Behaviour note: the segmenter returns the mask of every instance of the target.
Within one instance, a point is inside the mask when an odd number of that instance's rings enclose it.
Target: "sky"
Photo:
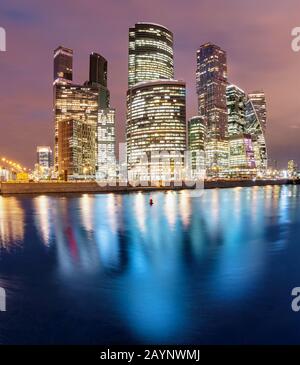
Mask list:
[[[267,98],[267,140],[270,159],[278,161],[280,167],[286,167],[288,159],[295,159],[300,165],[300,151],[298,147],[300,139],[300,52],[293,52],[291,45],[292,39],[291,32],[294,27],[300,27],[300,0],[201,0],[27,0],[0,0],[0,26],[6,30],[7,52],[0,52],[0,155],[17,161],[31,168],[35,162],[37,145],[53,145],[54,137],[53,98],[52,80],[53,74],[53,50],[60,45],[74,49],[73,80],[82,84],[88,77],[89,54],[94,51],[103,55],[108,61],[108,80],[111,97],[111,106],[117,109],[117,141],[125,141],[128,41],[128,28],[140,21],[159,23],[169,28],[174,34],[175,78],[187,81],[187,118],[197,114],[197,103],[195,87],[196,51],[201,44],[209,41],[218,45],[227,52],[228,80],[248,92],[259,89],[264,90]]]

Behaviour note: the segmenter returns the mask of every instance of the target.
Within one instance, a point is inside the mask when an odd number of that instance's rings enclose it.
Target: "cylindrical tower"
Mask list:
[[[137,83],[145,81],[161,79],[174,79],[173,48],[173,33],[166,28],[164,26],[152,23],[137,23],[134,27],[129,29],[129,53],[128,68],[129,72],[128,77],[128,87],[131,87]]]
[[[185,122],[186,114],[186,90],[184,82],[175,80],[157,80],[153,81],[138,83],[127,91],[127,146],[129,169],[134,166],[139,166],[144,174],[149,176],[147,169],[151,168],[156,176],[153,178],[153,172],[151,178],[158,179],[161,174],[160,167],[153,171],[153,157],[157,157],[159,154],[166,153],[171,162],[179,165],[183,164],[181,160],[186,149],[186,126]],[[147,156],[148,161],[144,164],[140,161]],[[176,178],[171,174],[170,179]]]

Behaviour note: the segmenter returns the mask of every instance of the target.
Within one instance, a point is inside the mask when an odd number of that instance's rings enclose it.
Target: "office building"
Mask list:
[[[265,95],[263,91],[256,91],[248,94],[248,98],[250,99],[260,121],[264,134],[266,134],[267,124],[267,119],[266,100]]]
[[[131,169],[131,178],[143,180],[175,180],[181,177],[183,165],[183,156],[186,149],[186,126],[185,122],[186,114],[186,91],[184,82],[175,80],[156,80],[152,81],[140,83],[129,89],[127,93],[127,149],[129,169]]]
[[[48,169],[50,169],[52,165],[52,150],[50,146],[37,146],[37,164],[42,167]]]
[[[226,97],[227,75],[227,66],[226,53],[219,47],[210,43],[206,43],[199,48],[197,55],[196,87],[198,98],[198,113],[207,119],[207,136],[206,140],[207,148],[206,162],[208,175],[215,176],[221,176],[228,165],[228,123]]]
[[[263,127],[263,121],[261,121],[251,100],[248,97],[245,104],[245,133],[250,134],[256,146],[256,163],[257,171],[259,175],[264,175],[267,169],[268,163],[267,147],[266,142],[265,135]]]
[[[58,126],[58,163],[60,175],[65,179],[71,179],[94,178],[96,171],[96,154],[95,156],[96,148],[96,127],[92,124],[79,120],[69,119],[61,120]]]
[[[174,79],[173,50],[173,33],[163,26],[152,23],[137,23],[135,26],[129,29],[129,47],[128,70],[128,86],[129,88],[140,82],[161,79]]]
[[[236,134],[229,137],[229,167],[228,176],[238,178],[252,178],[256,176],[256,171],[255,150],[252,139],[251,134],[242,133],[240,134]]]
[[[98,103],[100,109],[105,109],[109,107],[110,101],[110,95],[109,91],[107,87],[107,72],[108,70],[107,61],[104,57],[97,53],[93,52],[90,56],[89,76],[89,80],[87,83],[88,86],[98,89],[99,94],[99,98]]]
[[[97,132],[98,110],[98,89],[86,86],[78,85],[72,85],[56,84],[54,90],[55,131],[55,169],[59,177],[65,177],[66,172],[73,177],[79,178],[79,175],[88,169],[88,176],[89,175],[95,175],[97,167]],[[76,153],[82,153],[82,157],[78,157],[71,159],[65,157],[73,153],[65,153],[65,146],[74,146]],[[63,135],[67,138],[71,138],[67,145],[61,146],[62,143],[65,143]],[[72,161],[72,166],[67,165],[68,161]],[[82,128],[78,127],[81,122]],[[77,141],[76,138],[83,139]]]
[[[245,111],[246,95],[244,91],[235,85],[228,85],[226,89],[226,95],[228,114],[228,136],[244,133],[245,129]]]
[[[194,116],[188,120],[188,150],[190,161],[190,167],[191,171],[190,177],[196,177],[200,175],[202,176],[205,169],[205,145],[207,129],[207,125],[205,117],[199,116]]]
[[[106,109],[100,109],[98,113],[97,132],[97,167],[98,165],[97,174],[97,179],[101,180],[105,179],[116,178],[116,167],[115,144],[115,110],[108,108]]]
[[[65,47],[59,46],[58,48],[54,50],[54,84],[61,83],[65,84],[67,83],[71,83],[73,79],[73,50],[70,49]]]

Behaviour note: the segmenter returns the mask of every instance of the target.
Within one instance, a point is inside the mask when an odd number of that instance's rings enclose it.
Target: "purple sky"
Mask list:
[[[300,25],[300,0],[287,0],[283,2],[271,0],[148,0],[26,0],[0,0],[0,27],[5,27],[7,34],[7,52],[0,52],[0,155],[17,160],[29,167],[34,163],[36,145],[53,143],[52,84],[52,50],[60,44],[74,49],[74,81],[80,83],[88,79],[88,67],[89,53],[93,51],[101,53],[109,62],[109,84],[112,105],[117,111],[117,138],[124,141],[125,125],[125,106],[127,82],[127,62],[128,28],[139,21],[148,21],[163,24],[173,31],[175,46],[175,78],[187,81],[187,118],[196,113],[195,75],[196,63],[196,49],[206,41],[214,42],[227,51],[229,80],[249,92],[255,89],[263,89],[267,95],[268,121],[267,139],[271,158],[279,160],[281,166],[285,166],[288,159],[295,158],[300,164],[300,151],[298,147],[300,139],[300,54],[291,50],[291,29]]]

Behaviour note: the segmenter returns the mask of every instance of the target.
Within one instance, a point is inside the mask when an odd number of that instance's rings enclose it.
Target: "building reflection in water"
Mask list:
[[[42,195],[34,198],[33,201],[35,212],[34,211],[36,229],[40,234],[42,240],[46,246],[50,246],[50,241],[52,237],[53,223],[53,215],[56,212],[53,212],[53,208],[51,204],[52,200],[49,196]]]
[[[11,246],[17,246],[22,245],[22,243],[24,236],[25,223],[24,218],[24,212],[22,207],[19,201],[16,197],[6,197],[0,196],[0,248],[3,248],[9,250]]]
[[[91,290],[96,310],[99,303],[106,303],[107,311],[103,318],[110,317],[121,322],[128,332],[136,334],[141,342],[159,343],[180,341],[196,321],[199,332],[203,323],[214,317],[213,306],[245,303],[253,290],[258,290],[263,275],[267,268],[269,251],[277,247],[281,249],[291,233],[291,219],[296,220],[300,210],[291,201],[297,194],[293,187],[252,188],[217,190],[207,190],[199,197],[191,197],[189,191],[128,194],[108,194],[72,196],[40,196],[33,199],[34,214],[29,213],[25,224],[24,204],[22,199],[0,197],[0,237],[2,246],[23,241],[26,227],[32,223],[40,238],[40,243],[50,247],[40,253],[54,259],[51,283],[55,274],[56,280],[62,288],[61,292],[84,295]],[[154,206],[149,205],[150,195],[154,201]]]

